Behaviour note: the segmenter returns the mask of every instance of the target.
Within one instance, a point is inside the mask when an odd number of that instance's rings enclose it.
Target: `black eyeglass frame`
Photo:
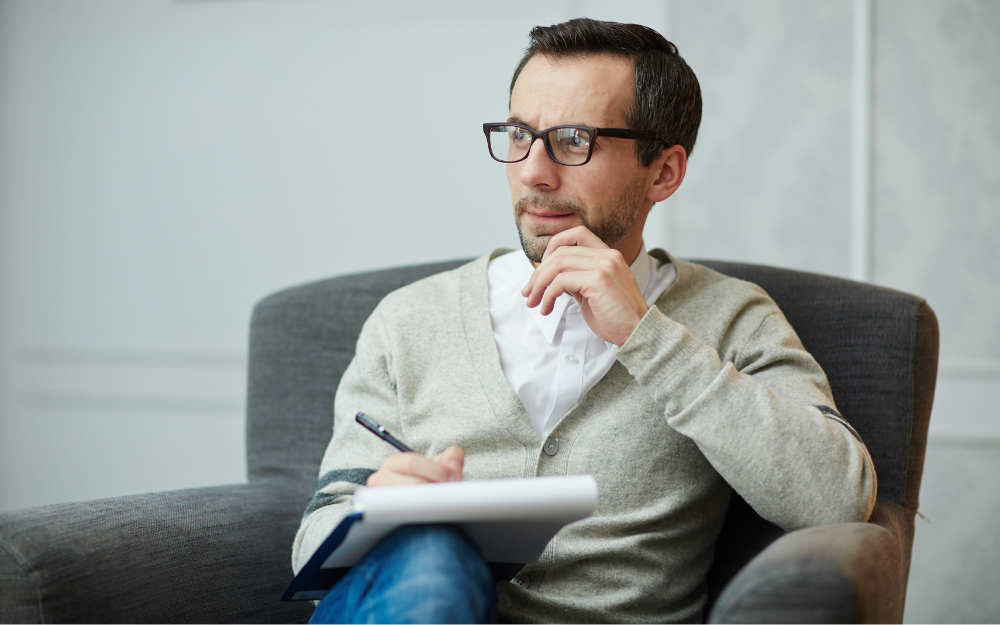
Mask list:
[[[492,158],[497,161],[505,164],[523,161],[529,156],[531,148],[535,140],[541,139],[548,155],[552,161],[565,166],[580,166],[588,163],[591,159],[595,142],[599,136],[628,139],[658,139],[657,135],[651,132],[617,128],[603,128],[575,125],[562,125],[540,130],[536,130],[522,124],[507,122],[500,123],[484,123],[483,128],[487,141],[488,149]],[[591,135],[587,157],[583,162],[571,164],[559,161],[555,156],[550,142],[548,138],[548,133],[554,130],[564,129],[570,128],[588,131]],[[522,128],[532,135],[532,139],[524,155],[516,160],[503,160],[493,155],[490,133],[491,129],[497,127],[512,127]]]

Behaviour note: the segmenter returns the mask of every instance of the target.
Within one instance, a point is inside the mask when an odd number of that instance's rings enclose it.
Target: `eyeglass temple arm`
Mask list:
[[[659,137],[655,133],[644,131],[639,131],[627,129],[611,128],[598,128],[597,130],[599,135],[616,138],[637,139],[655,139]]]

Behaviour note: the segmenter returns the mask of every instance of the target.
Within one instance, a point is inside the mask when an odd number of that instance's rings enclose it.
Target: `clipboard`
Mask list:
[[[296,576],[282,596],[282,601],[321,600],[338,580],[382,538],[402,525],[448,523],[458,526],[477,544],[494,571],[516,571],[526,564],[535,562],[558,531],[568,524],[594,514],[598,499],[597,483],[591,475],[471,481],[373,488],[359,487],[354,494],[352,511],[344,517]]]

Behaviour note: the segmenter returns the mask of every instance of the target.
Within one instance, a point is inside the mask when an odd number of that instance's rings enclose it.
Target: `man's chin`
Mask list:
[[[528,237],[521,234],[520,238],[523,251],[530,261],[536,263],[540,263],[549,242],[553,235],[540,235]]]

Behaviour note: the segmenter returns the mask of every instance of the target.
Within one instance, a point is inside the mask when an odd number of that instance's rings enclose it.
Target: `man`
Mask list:
[[[423,280],[386,296],[365,325],[336,397],[334,435],[322,464],[320,486],[295,539],[292,562],[297,571],[349,509],[356,486],[592,473],[600,486],[597,513],[560,531],[539,560],[495,587],[477,552],[459,532],[446,528],[405,528],[378,544],[321,603],[313,619],[489,620],[495,605],[504,621],[689,621],[703,618],[704,581],[733,488],[764,517],[789,530],[822,523],[866,520],[874,504],[875,475],[865,447],[835,409],[826,379],[773,302],[759,288],[644,247],[641,233],[651,206],[673,194],[682,182],[700,121],[701,102],[697,79],[671,44],[649,28],[584,20],[533,29],[531,43],[511,82],[509,120],[484,127],[492,157],[505,163],[523,252],[496,251],[461,268]],[[363,409],[421,453],[397,454],[351,421]]]

